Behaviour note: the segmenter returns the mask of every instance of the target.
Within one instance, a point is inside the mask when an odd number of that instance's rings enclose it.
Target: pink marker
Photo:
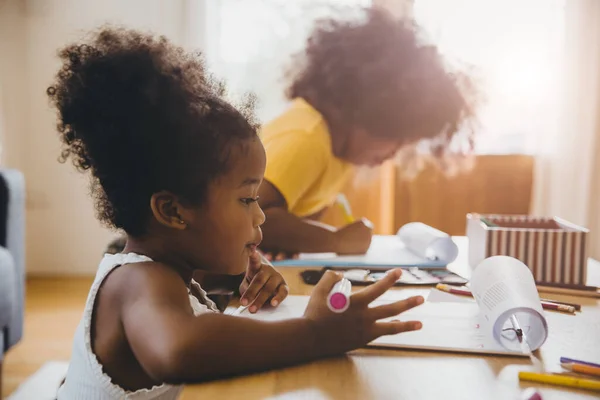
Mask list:
[[[329,294],[327,300],[327,305],[331,311],[337,313],[341,313],[347,310],[350,304],[351,287],[351,283],[348,279],[344,278],[336,283]]]

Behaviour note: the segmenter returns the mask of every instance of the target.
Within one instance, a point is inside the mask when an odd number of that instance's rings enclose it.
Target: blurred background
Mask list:
[[[59,0],[0,0],[0,165],[23,171],[27,187],[27,232],[26,255],[28,275],[93,275],[105,246],[117,234],[100,226],[94,217],[92,202],[88,196],[87,179],[57,161],[60,145],[45,90],[59,66],[56,49],[81,37],[86,31],[106,22],[154,31],[187,48],[202,50],[213,72],[227,80],[233,98],[251,90],[259,96],[259,117],[266,122],[287,106],[284,96],[285,70],[293,62],[292,55],[301,49],[313,21],[336,7],[376,3],[399,15],[411,16],[425,28],[428,36],[452,62],[470,66],[478,73],[487,101],[481,112],[474,168],[467,172],[448,177],[428,166],[410,179],[402,173],[402,164],[391,162],[375,170],[361,171],[345,191],[356,213],[372,219],[378,233],[392,233],[408,221],[422,221],[454,235],[464,235],[466,212],[556,215],[591,228],[590,256],[599,258],[600,202],[600,123],[600,82],[599,3],[593,0],[300,0],[133,0],[125,1]],[[331,213],[325,220],[336,225],[338,216]]]

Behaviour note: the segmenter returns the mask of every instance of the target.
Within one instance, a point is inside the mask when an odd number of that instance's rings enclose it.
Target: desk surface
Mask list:
[[[596,399],[600,397],[598,393],[537,384],[519,383],[516,372],[529,366],[530,361],[512,357],[492,357],[416,351],[361,349],[343,356],[270,372],[190,386],[185,389],[182,399],[210,398],[227,399],[367,399],[442,399],[515,400],[520,399],[520,394],[526,387],[537,387],[542,393],[544,400],[555,400]],[[554,326],[549,318],[549,337],[538,353],[547,368],[557,368],[559,356],[595,360],[600,360],[600,303],[598,299],[545,294],[545,297],[582,304],[582,312],[569,317],[573,323]],[[313,287],[304,284],[298,275],[304,268],[281,268],[293,294],[310,294]],[[588,283],[600,285],[600,263],[590,261]],[[471,271],[462,256],[449,268],[469,277]],[[429,289],[400,288],[407,296],[417,294],[427,295]]]

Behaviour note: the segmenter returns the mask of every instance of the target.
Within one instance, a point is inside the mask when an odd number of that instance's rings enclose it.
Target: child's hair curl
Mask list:
[[[155,192],[168,191],[194,204],[202,202],[206,197],[209,183],[228,170],[232,145],[257,136],[257,126],[253,117],[253,97],[249,96],[241,107],[235,108],[224,99],[226,89],[224,84],[208,74],[200,54],[191,54],[172,44],[165,38],[117,27],[102,27],[85,43],[69,45],[58,52],[63,64],[54,82],[46,91],[58,112],[58,129],[63,146],[61,163],[70,158],[79,171],[90,170],[92,174],[92,191],[99,219],[110,226],[121,229],[134,236],[144,235],[150,215],[150,198]]]

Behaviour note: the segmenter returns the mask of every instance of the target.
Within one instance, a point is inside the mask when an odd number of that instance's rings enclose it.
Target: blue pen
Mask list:
[[[600,364],[589,362],[577,360],[565,357],[560,357],[560,362],[563,363],[569,363],[580,364],[595,367],[600,368]]]

